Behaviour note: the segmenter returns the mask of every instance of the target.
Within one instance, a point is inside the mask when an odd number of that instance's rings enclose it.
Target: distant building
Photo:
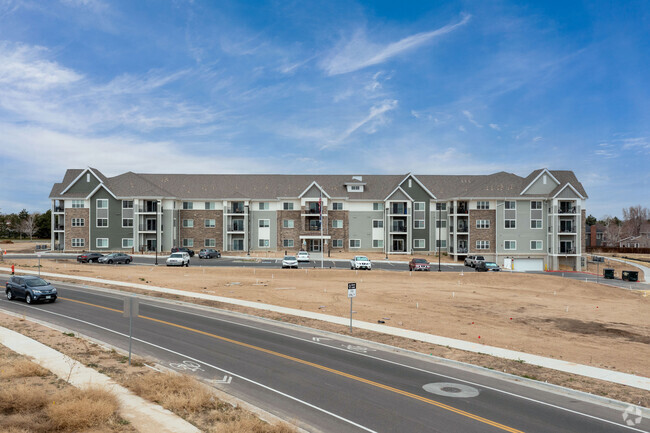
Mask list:
[[[619,241],[619,247],[636,248],[650,248],[650,223],[644,223],[641,227],[639,236],[632,236],[624,238]]]
[[[598,247],[607,245],[606,240],[606,226],[597,223],[593,225],[587,225],[585,235],[585,242],[587,247]]]

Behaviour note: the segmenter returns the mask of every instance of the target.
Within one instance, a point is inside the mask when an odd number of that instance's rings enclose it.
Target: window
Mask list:
[[[479,250],[485,250],[490,248],[490,242],[488,241],[483,240],[479,241],[476,241],[476,249]]]
[[[270,241],[267,239],[259,239],[258,242],[258,246],[262,248],[265,247],[269,247]]]
[[[373,211],[382,211],[383,209],[383,203],[379,202],[375,202],[374,204],[373,202]]]
[[[204,242],[204,246],[207,247],[215,247],[216,245],[216,240],[214,239],[205,239]]]
[[[360,248],[360,240],[356,239],[350,239],[349,242],[349,247],[352,248]]]
[[[476,220],[476,228],[479,229],[489,229],[490,227],[490,220]]]
[[[531,229],[542,229],[542,220],[540,219],[535,219],[531,220]]]
[[[259,205],[259,210],[269,210],[269,203],[267,202],[260,202]]]
[[[87,173],[86,176],[86,181],[87,183],[90,182],[90,173]]]
[[[413,240],[414,248],[418,249],[422,249],[425,248],[425,240],[423,239],[415,239]]]
[[[332,220],[332,228],[343,228],[343,220]]]
[[[184,238],[182,241],[183,246],[186,247],[194,247],[193,238]]]
[[[343,248],[343,240],[341,239],[334,239],[336,240],[332,240],[332,247],[335,248]]]
[[[603,233],[597,233],[596,235],[596,239],[598,240],[602,240],[603,236]]]
[[[288,248],[293,248],[294,246],[294,240],[292,239],[284,239],[283,242],[283,247]]]
[[[84,200],[72,200],[71,203],[71,207],[74,208],[84,208]]]
[[[507,250],[516,250],[516,241],[512,240],[507,240],[505,241],[504,242],[504,249]]]
[[[192,228],[194,227],[194,223],[193,219],[183,219],[182,226],[185,228]]]
[[[436,210],[439,211],[446,211],[447,203],[436,203]]]
[[[124,228],[133,227],[133,219],[131,218],[123,218],[122,221],[122,227]]]
[[[290,202],[284,202],[283,205],[283,210],[293,210],[294,208],[294,204]]]
[[[193,202],[190,202],[184,201],[182,207],[183,209],[188,210],[192,210],[193,208]]]
[[[477,209],[482,210],[487,210],[490,208],[489,205],[489,201],[478,201],[477,204]]]
[[[542,209],[542,202],[540,201],[531,201],[531,209],[540,210]]]
[[[258,226],[261,228],[266,228],[270,227],[270,220],[268,219],[259,219],[258,222]]]
[[[85,219],[83,218],[72,218],[71,223],[72,221],[72,227],[84,227],[85,225]]]
[[[216,227],[216,220],[214,219],[205,219],[204,222],[205,228],[212,228]]]
[[[447,221],[445,220],[436,220],[436,228],[446,228],[447,226]]]
[[[383,248],[383,240],[373,240],[373,248]]]
[[[108,238],[97,238],[96,241],[96,248],[108,248],[109,245]]]
[[[361,191],[361,186],[359,185],[350,185],[349,184],[348,191],[359,192]]]
[[[214,202],[205,202],[205,209],[208,210],[215,210],[216,208],[216,203]]]
[[[516,220],[512,219],[506,219],[505,222],[505,228],[508,229],[512,229],[516,228]]]
[[[294,220],[285,220],[287,219],[283,220],[283,228],[294,228]]]
[[[426,208],[425,203],[426,202],[414,202],[414,211],[425,211]]]
[[[339,202],[333,202],[332,205],[332,210],[343,210],[343,203]]]
[[[425,227],[425,220],[423,219],[419,220],[414,220],[414,228],[417,229],[424,229]]]
[[[108,209],[108,199],[97,199],[96,204],[96,208],[99,209]]]
[[[97,222],[96,226],[99,227],[108,227],[108,219],[106,218],[97,218]]]
[[[132,238],[122,238],[122,248],[132,248],[134,244],[134,242]]]
[[[122,200],[122,205],[123,209],[133,209],[133,201],[131,200],[124,200],[123,202]]]
[[[505,209],[516,209],[516,202],[514,201],[505,201]]]
[[[446,248],[447,244],[447,240],[443,240],[445,239],[441,240],[436,240],[436,247],[441,248]]]
[[[72,238],[72,247],[75,248],[81,247],[85,247],[85,239],[83,238]]]
[[[531,241],[530,244],[530,249],[533,250],[542,250],[542,241]]]
[[[372,221],[373,225],[373,228],[383,228],[383,220],[374,220]]]

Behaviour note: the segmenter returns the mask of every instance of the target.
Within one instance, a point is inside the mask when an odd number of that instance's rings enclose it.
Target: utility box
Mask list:
[[[615,278],[614,274],[615,270],[611,268],[605,268],[603,271],[603,277],[606,279],[613,279]]]
[[[638,280],[638,271],[622,271],[622,279],[626,281],[635,282],[639,281]]]

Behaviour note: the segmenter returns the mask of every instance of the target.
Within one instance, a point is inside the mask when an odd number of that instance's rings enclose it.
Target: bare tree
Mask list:
[[[623,230],[624,236],[639,236],[642,225],[650,219],[650,210],[640,205],[635,205],[623,210]]]
[[[605,216],[602,221],[605,226],[605,238],[604,240],[607,246],[618,246],[621,239],[622,227],[621,221],[617,217]]]
[[[26,218],[21,221],[19,229],[21,233],[26,235],[30,237],[30,241],[33,240],[33,234],[37,231],[37,226],[36,222],[38,217],[40,214],[36,212],[33,213],[28,215],[27,214]]]

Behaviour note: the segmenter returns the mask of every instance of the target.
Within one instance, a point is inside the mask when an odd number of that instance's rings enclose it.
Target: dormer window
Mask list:
[[[348,193],[349,192],[363,192],[364,190],[364,185],[366,184],[346,184]]]

